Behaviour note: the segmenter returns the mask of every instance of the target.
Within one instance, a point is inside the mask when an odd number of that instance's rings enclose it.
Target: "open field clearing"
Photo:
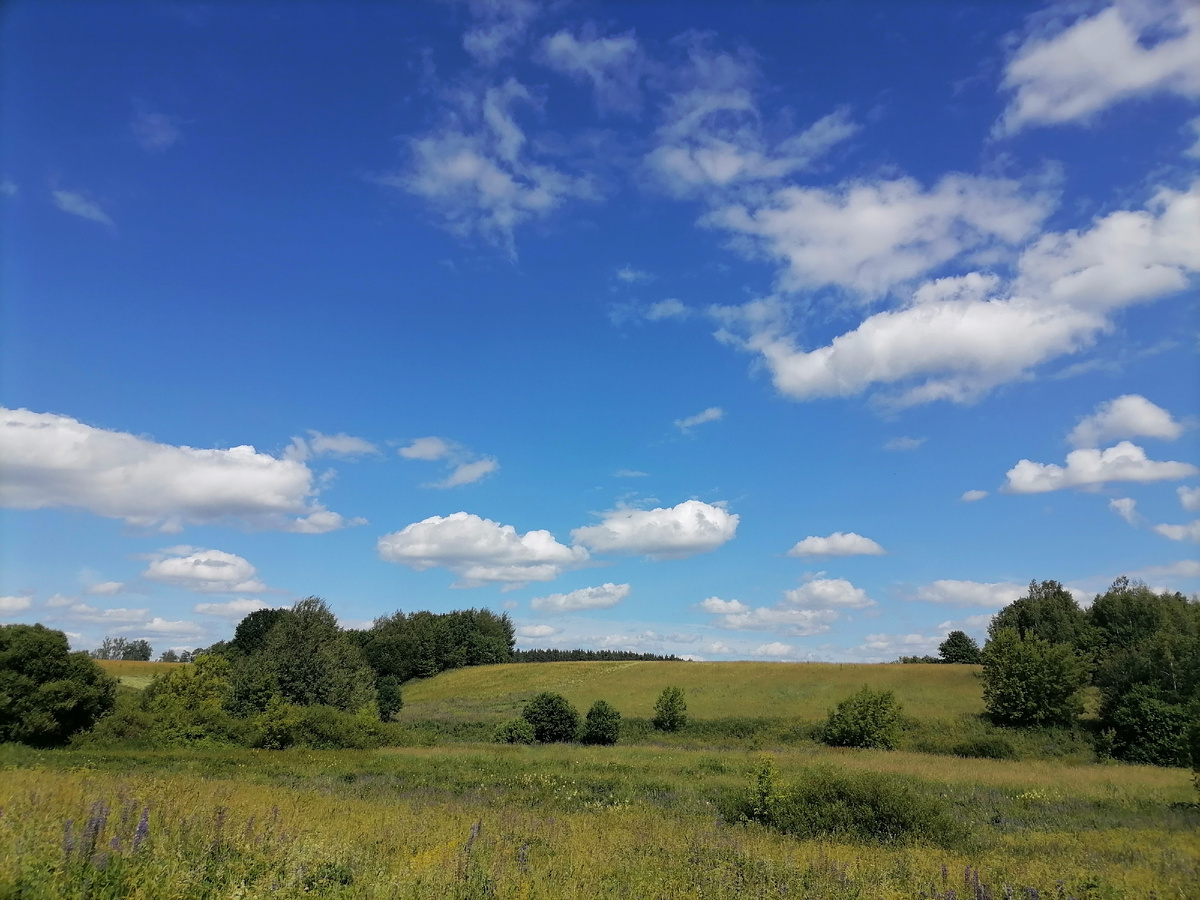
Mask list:
[[[747,751],[710,752],[650,747],[481,746],[353,752],[254,751],[215,749],[137,753],[38,752],[9,746],[0,751],[0,843],[10,849],[0,862],[0,897],[514,897],[743,897],[912,898],[947,895],[1003,897],[1006,884],[1017,894],[1085,898],[1194,898],[1200,891],[1199,819],[1188,774],[1181,770],[1115,766],[1072,767],[817,749],[773,753],[782,780],[801,779],[816,766],[839,771],[886,770],[944,803],[961,832],[949,846],[795,839],[752,824],[729,824],[721,815],[722,799],[743,787],[759,757]]]
[[[110,660],[96,660],[97,665],[110,676],[117,679],[119,684],[139,690],[143,689],[149,685],[155,675],[163,674],[188,664],[144,661]]]

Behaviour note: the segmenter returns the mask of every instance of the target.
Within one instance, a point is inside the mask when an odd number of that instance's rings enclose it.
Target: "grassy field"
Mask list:
[[[117,679],[120,684],[140,690],[149,685],[155,675],[164,673],[183,664],[177,663],[149,662],[117,660],[97,660],[97,664],[109,675]]]

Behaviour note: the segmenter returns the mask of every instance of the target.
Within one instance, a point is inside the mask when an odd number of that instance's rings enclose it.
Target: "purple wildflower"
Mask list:
[[[133,848],[136,852],[149,835],[148,812],[148,806],[144,807],[134,837]]]

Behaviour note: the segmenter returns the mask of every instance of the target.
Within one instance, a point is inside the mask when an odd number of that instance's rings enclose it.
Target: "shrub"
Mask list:
[[[403,698],[398,681],[391,677],[385,677],[380,679],[377,685],[377,698],[380,720],[384,722],[391,721],[394,716],[403,706]]]
[[[993,634],[983,651],[983,698],[988,715],[998,723],[1029,726],[1070,725],[1082,711],[1081,689],[1086,681],[1086,668],[1069,644],[1051,644],[1031,632],[1023,638],[1014,628],[1004,628]]]
[[[655,728],[663,731],[674,732],[683,728],[687,721],[686,707],[683,690],[678,687],[670,686],[663,689],[655,705],[655,714],[653,722]]]
[[[952,749],[952,754],[960,757],[1005,760],[1014,760],[1019,757],[1011,742],[1003,738],[985,737],[956,744]]]
[[[0,627],[0,742],[15,741],[37,746],[51,746],[65,743],[72,735],[89,728],[101,717],[111,712],[115,704],[116,682],[103,673],[86,652],[71,653],[65,634],[41,625],[15,624]]]
[[[284,749],[295,746],[311,749],[370,749],[378,747],[384,742],[385,732],[373,711],[364,711],[357,714],[348,714],[334,707],[322,705],[296,706],[276,701],[252,722],[252,730],[247,740],[251,746],[266,749]]]
[[[784,833],[804,838],[832,837],[836,839],[877,843],[929,842],[942,846],[954,845],[960,837],[959,830],[940,800],[919,791],[899,777],[870,772],[851,773],[822,769],[808,770],[797,783],[784,787],[777,784],[773,763],[768,758],[753,771],[751,787],[726,803],[723,811],[727,818],[737,821],[754,821]]]
[[[1153,687],[1143,684],[1135,687],[1122,697],[1115,707],[1108,711],[1105,720],[1110,726],[1108,733],[1109,753],[1128,762],[1166,766],[1188,765],[1190,752],[1186,745],[1189,711],[1182,705],[1165,702]]]
[[[941,661],[953,664],[979,664],[982,660],[981,651],[977,643],[963,631],[951,631],[938,648]]]
[[[493,739],[495,743],[522,744],[534,744],[536,737],[534,727],[530,722],[523,718],[518,718],[503,723],[496,729]]]
[[[820,733],[820,740],[832,746],[884,749],[895,749],[901,731],[901,708],[891,691],[875,691],[865,685],[862,689],[840,703],[830,713],[828,719]]]
[[[551,692],[543,692],[531,699],[524,708],[522,716],[533,728],[536,740],[545,743],[574,741],[579,728],[579,713],[562,695]]]
[[[617,743],[620,730],[621,714],[613,707],[604,700],[597,700],[588,711],[580,740],[585,744],[610,745]]]

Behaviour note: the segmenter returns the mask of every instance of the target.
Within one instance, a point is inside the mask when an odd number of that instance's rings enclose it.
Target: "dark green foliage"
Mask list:
[[[992,737],[971,740],[955,745],[952,751],[953,755],[962,757],[1004,760],[1013,760],[1019,757],[1011,742],[1006,739]]]
[[[862,689],[841,702],[831,712],[820,734],[820,740],[832,746],[883,749],[894,750],[900,737],[902,720],[900,707],[892,691],[876,691],[865,685]]]
[[[416,677],[431,677],[442,671],[460,667],[511,662],[515,628],[507,614],[497,616],[489,610],[470,609],[441,614],[424,611],[407,614],[400,612],[376,620],[371,629],[351,633],[352,640],[360,647],[377,677],[393,677],[400,683]]]
[[[92,658],[107,660],[149,661],[152,655],[151,645],[144,639],[135,640],[131,641],[123,637],[105,637],[100,646],[91,652]]]
[[[531,699],[524,708],[522,716],[533,728],[536,740],[543,743],[574,741],[579,730],[579,714],[566,698],[559,694],[551,692],[543,692]]]
[[[935,657],[930,655],[925,655],[921,656],[903,656],[899,657],[898,662],[902,664],[940,664],[945,661],[939,657]]]
[[[160,654],[159,662],[168,662],[172,663],[179,662],[180,660],[179,654],[173,649],[169,649]]]
[[[268,608],[252,611],[239,622],[232,639],[228,643],[227,648],[235,655],[254,655],[265,649],[268,636],[280,619],[287,615],[287,610],[275,608]]]
[[[995,630],[983,651],[983,698],[988,715],[997,723],[1029,726],[1070,725],[1082,711],[1081,690],[1086,682],[1086,669],[1070,644],[1050,644],[1031,629],[1024,638],[1015,628]]]
[[[291,747],[302,747],[310,749],[371,749],[381,746],[388,738],[388,727],[377,721],[375,716],[362,713],[351,715],[333,707],[323,705],[299,706],[279,703],[273,705],[251,722],[251,727],[245,739],[249,746],[267,749],[285,749]]]
[[[342,632],[333,613],[321,598],[310,597],[300,601],[280,617],[267,636],[262,654],[267,668],[275,677],[283,700],[301,706],[326,705],[349,711],[360,709],[376,701],[375,678],[362,653]]]
[[[1188,765],[1190,753],[1185,743],[1186,732],[1189,722],[1189,710],[1182,705],[1165,702],[1152,685],[1140,684],[1119,698],[1106,712],[1103,721],[1109,732],[1109,750],[1113,756],[1128,762],[1166,766]]]
[[[240,717],[254,716],[266,710],[272,702],[281,699],[278,681],[274,672],[263,654],[234,657],[230,663],[229,686],[224,705],[231,714]]]
[[[537,738],[533,725],[524,718],[517,718],[501,724],[495,731],[493,739],[497,743],[522,744],[534,744]]]
[[[732,821],[755,821],[784,833],[804,838],[823,838],[884,844],[929,843],[941,846],[954,846],[961,838],[960,832],[943,803],[928,793],[918,790],[900,778],[872,772],[850,773],[823,769],[809,770],[795,785],[778,786],[772,762],[765,759],[754,772],[750,789],[726,802],[722,811]]]
[[[679,730],[685,726],[687,722],[686,704],[683,691],[680,687],[671,686],[664,688],[656,702],[653,723],[655,728],[662,731],[674,732]]]
[[[391,677],[384,677],[377,683],[377,703],[381,722],[391,721],[395,714],[403,708],[403,699],[401,689],[396,679]]]
[[[1022,639],[1032,634],[1051,644],[1066,644],[1080,651],[1087,651],[1094,641],[1092,627],[1085,612],[1081,609],[1071,593],[1058,582],[1053,580],[1041,582],[1031,581],[1027,594],[1007,606],[996,615],[989,626],[989,639],[993,639],[1002,630],[1013,628]]]
[[[0,627],[0,742],[15,741],[36,746],[51,746],[65,743],[73,734],[91,727],[95,721],[112,710],[115,702],[116,683],[103,673],[86,652],[71,653],[65,634],[39,625],[16,624]]]
[[[582,743],[598,745],[616,745],[620,732],[621,714],[612,706],[603,700],[597,700],[588,711],[580,739]]]
[[[528,650],[512,650],[511,662],[522,663],[581,661],[685,661],[674,655],[663,656],[651,653],[639,653],[630,651],[610,650],[592,650],[576,649],[572,650],[550,649],[532,649]]]
[[[977,643],[963,631],[957,630],[949,633],[938,649],[941,661],[953,664],[978,664],[982,662],[982,656],[981,651]]]

